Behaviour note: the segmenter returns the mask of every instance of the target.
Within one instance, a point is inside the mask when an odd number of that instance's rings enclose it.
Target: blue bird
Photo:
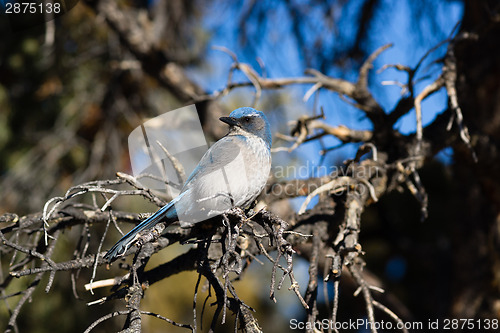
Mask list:
[[[154,214],[139,224],[123,237],[105,254],[104,259],[111,261],[125,253],[129,246],[137,240],[141,231],[152,228],[159,222],[164,222],[168,225],[179,220],[182,226],[194,224],[223,213],[234,207],[246,208],[250,205],[264,188],[271,168],[271,146],[272,142],[270,126],[264,113],[249,107],[244,107],[235,110],[228,116],[219,119],[230,126],[227,135],[216,142],[209,148],[187,180],[178,196],[160,209]]]

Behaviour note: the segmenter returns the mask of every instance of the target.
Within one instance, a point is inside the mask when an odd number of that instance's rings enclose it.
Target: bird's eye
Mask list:
[[[243,119],[246,123],[250,122],[251,118],[249,117],[244,117],[244,119]]]

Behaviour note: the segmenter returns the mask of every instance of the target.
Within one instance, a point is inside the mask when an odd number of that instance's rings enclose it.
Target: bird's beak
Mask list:
[[[239,124],[236,118],[232,117],[220,117],[219,119],[223,122],[231,126],[238,126]]]

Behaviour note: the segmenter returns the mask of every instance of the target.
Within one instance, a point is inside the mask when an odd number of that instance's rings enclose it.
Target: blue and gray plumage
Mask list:
[[[187,180],[178,196],[151,216],[142,222],[124,236],[105,254],[104,258],[110,261],[124,254],[129,246],[136,241],[141,231],[152,228],[159,222],[173,223],[180,220],[181,225],[199,222],[223,213],[234,207],[245,208],[252,203],[265,186],[271,168],[271,135],[270,126],[264,113],[248,107],[244,107],[235,110],[227,117],[221,117],[220,120],[230,125],[228,134],[213,144],[204,155],[197,166]]]

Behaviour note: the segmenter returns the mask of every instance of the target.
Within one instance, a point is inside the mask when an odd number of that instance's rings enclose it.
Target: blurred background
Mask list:
[[[178,0],[66,1],[63,14],[29,20],[2,14],[0,18],[0,214],[11,212],[22,215],[41,211],[46,200],[65,193],[69,187],[91,180],[114,179],[116,171],[131,172],[126,138],[133,129],[149,119],[182,106],[196,102],[207,141],[212,142],[225,133],[225,127],[215,119],[238,107],[252,104],[255,94],[253,86],[237,88],[217,100],[220,109],[214,110],[203,98],[225,87],[233,60],[220,46],[233,52],[240,62],[250,64],[260,76],[272,78],[302,77],[306,68],[313,68],[329,76],[356,81],[361,63],[377,48],[388,43],[394,44],[376,59],[369,79],[371,92],[385,110],[392,110],[402,96],[402,89],[394,81],[406,82],[406,74],[391,68],[378,72],[385,64],[416,65],[426,52],[447,38],[486,20],[484,10],[494,12],[496,1],[485,1],[481,6],[472,0],[352,0],[282,0],[264,1]],[[468,172],[457,170],[457,150],[451,145],[436,152],[421,171],[422,180],[429,195],[429,218],[421,224],[419,203],[406,191],[389,194],[364,213],[361,239],[368,267],[397,298],[400,313],[416,321],[469,315],[473,318],[498,317],[500,306],[491,261],[496,248],[484,249],[497,208],[484,198],[480,180],[466,185],[457,182]],[[81,331],[112,307],[121,308],[119,302],[89,308],[84,304],[107,294],[105,289],[93,295],[83,289],[92,272],[81,272],[77,282],[78,300],[74,297],[68,272],[59,274],[49,295],[37,290],[33,301],[24,307],[19,320],[19,332],[58,332]],[[334,93],[324,90],[305,101],[304,96],[311,86],[294,85],[282,89],[264,90],[255,107],[268,115],[275,133],[289,134],[288,122],[301,116],[317,114],[323,106],[327,124],[358,129],[371,129],[371,124],[363,113]],[[253,263],[248,272],[235,284],[242,299],[257,310],[256,317],[264,331],[288,332],[290,319],[305,320],[301,306],[286,284],[277,295],[277,305],[269,300],[270,264]],[[144,308],[180,322],[191,322],[193,289],[198,274],[181,273],[155,285],[145,294]],[[310,170],[325,165],[338,165],[355,155],[358,144],[343,144],[332,136],[304,145],[291,153],[278,152],[273,155],[273,166],[310,165]],[[441,74],[441,62],[448,45],[443,43],[424,61],[415,88],[419,92]],[[444,88],[423,102],[423,125],[428,125],[449,106]],[[125,28],[131,35],[138,31],[136,45],[124,45],[104,14],[105,9],[123,15],[131,24]],[[344,321],[362,314],[362,299],[350,297],[340,300],[339,320]],[[480,287],[468,289],[457,275],[472,274],[480,250],[487,266],[485,275],[476,272]],[[119,199],[113,209],[146,212],[156,209],[140,198]],[[404,135],[411,135],[416,129],[415,114],[412,110],[393,126]],[[145,332],[182,331],[153,318],[144,318]],[[308,263],[297,256],[295,265],[297,280],[304,289],[308,279]],[[55,259],[68,260],[78,233],[68,232],[65,236],[68,254],[62,244]],[[487,225],[475,234],[473,243],[466,246],[462,242],[479,215]],[[154,257],[151,264],[163,262],[186,250],[180,245]],[[1,300],[0,322],[6,322],[17,297]],[[119,330],[119,319],[97,326],[95,332]],[[474,206],[464,225],[456,221],[469,204]],[[248,81],[241,72],[234,72],[233,82]],[[97,277],[103,279],[115,276],[100,268]],[[170,72],[160,72],[158,64],[171,63]],[[93,226],[90,232],[98,235],[103,232],[101,226]],[[274,147],[287,146],[286,142],[275,138]],[[233,331],[232,323],[220,327],[220,331]],[[474,189],[474,201],[465,195],[467,189]],[[297,198],[291,206],[297,208],[304,198]],[[108,247],[119,238],[117,234],[108,240]],[[476,247],[465,255],[458,249]],[[148,48],[156,50],[154,55],[147,54]],[[345,286],[345,295],[354,291]],[[20,286],[30,280],[19,280]],[[498,88],[498,80],[490,85]],[[486,52],[495,52],[493,45]]]

